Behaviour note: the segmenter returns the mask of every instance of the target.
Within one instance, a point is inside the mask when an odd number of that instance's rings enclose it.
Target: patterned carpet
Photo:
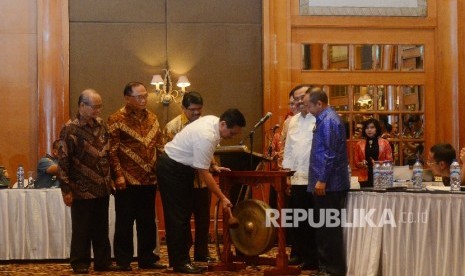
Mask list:
[[[0,275],[74,275],[67,260],[55,260],[53,261],[47,260],[41,261],[0,261]],[[137,268],[137,262],[133,262],[131,265],[134,271],[130,272],[94,272],[91,266],[90,273],[92,275],[164,275],[168,273],[173,276],[184,274],[175,273],[170,269],[158,271],[156,270],[142,270]],[[264,269],[271,268],[271,266],[265,266],[255,267],[249,266],[245,269],[237,272],[207,272],[203,275],[263,275]],[[160,252],[161,263],[167,264],[167,259],[166,246],[162,244]],[[214,245],[210,245],[210,255],[218,260]],[[276,247],[263,255],[268,257],[276,255]],[[195,263],[200,266],[207,266],[207,263]],[[308,274],[304,270],[302,275]]]

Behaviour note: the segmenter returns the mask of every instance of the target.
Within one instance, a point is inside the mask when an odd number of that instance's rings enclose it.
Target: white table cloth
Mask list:
[[[348,227],[344,229],[348,271],[347,275],[378,275],[395,276],[399,275],[420,276],[440,276],[465,275],[465,193],[425,193],[391,192],[382,193],[357,191],[349,193],[347,205],[348,221],[353,222],[355,209],[375,210],[370,218],[376,223],[383,217],[383,210],[390,210],[395,223],[395,227],[390,223],[384,224],[379,227]]]
[[[1,189],[0,194],[0,260],[33,259],[64,259],[69,258],[71,235],[71,219],[70,208],[64,205],[60,189]],[[114,198],[110,195],[109,220],[109,236],[113,251],[113,240],[115,220],[114,203]],[[134,255],[137,255],[137,242],[135,227],[134,225]]]
[[[62,198],[60,189],[6,189],[0,191],[0,219],[1,223],[0,230],[0,259],[4,260],[15,259],[58,259],[69,258],[69,251],[71,232],[71,222],[70,209],[65,207]]]

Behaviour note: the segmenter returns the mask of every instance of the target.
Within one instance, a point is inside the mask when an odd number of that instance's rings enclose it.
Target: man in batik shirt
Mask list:
[[[78,113],[76,118],[67,122],[61,131],[58,158],[59,169],[58,175],[61,185],[64,203],[71,208],[72,228],[70,263],[75,273],[87,274],[91,262],[90,250],[93,246],[94,264],[94,271],[110,271],[116,269],[111,264],[111,250],[108,236],[109,228],[108,216],[109,202],[109,196],[112,188],[111,184],[109,157],[109,139],[106,124],[99,116],[102,105],[102,100],[99,94],[93,89],[86,89],[80,95],[78,102]]]
[[[132,260],[134,251],[133,244],[133,225],[135,220],[137,227],[138,267],[144,269],[162,269],[167,267],[156,262],[160,259],[154,252],[157,241],[157,229],[155,219],[155,201],[157,182],[155,171],[155,164],[157,160],[157,156],[162,148],[162,136],[156,114],[146,109],[148,94],[144,85],[139,82],[130,82],[125,86],[123,93],[126,105],[109,117],[108,121],[110,136],[110,160],[116,189],[115,196],[115,206],[116,216],[114,242],[114,252],[117,264],[122,271],[132,271],[130,264]]]

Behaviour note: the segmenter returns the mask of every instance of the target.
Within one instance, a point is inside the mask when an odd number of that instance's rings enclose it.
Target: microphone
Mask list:
[[[263,117],[254,125],[253,130],[254,130],[260,126],[273,115],[272,114],[271,112],[267,112],[269,113],[265,113],[267,114]]]
[[[248,137],[252,137],[257,127],[258,128],[260,126],[273,115],[272,114],[271,112],[267,112],[265,116],[260,119],[254,126],[248,135],[243,138],[239,143],[241,145],[243,145],[244,139]]]

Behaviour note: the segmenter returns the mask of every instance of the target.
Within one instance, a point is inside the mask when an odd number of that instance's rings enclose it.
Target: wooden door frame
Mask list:
[[[397,32],[414,31],[430,33],[427,52],[428,63],[425,67],[425,73],[427,77],[424,81],[426,91],[431,94],[425,97],[426,105],[425,120],[426,124],[425,142],[427,149],[433,144],[441,142],[451,143],[457,150],[462,146],[459,141],[465,141],[465,123],[459,121],[459,106],[465,106],[465,73],[464,51],[459,49],[465,49],[465,14],[456,11],[464,10],[465,0],[428,0],[428,12],[426,17],[375,17],[335,16],[299,16],[299,0],[272,1],[264,0],[264,15],[270,16],[264,19],[264,81],[268,90],[264,91],[264,102],[265,108],[277,114],[274,119],[276,124],[281,122],[275,118],[283,118],[287,110],[288,93],[292,87],[303,82],[310,82],[316,79],[321,82],[316,73],[314,78],[309,78],[296,67],[292,60],[292,53],[296,52],[295,37],[297,33],[307,30],[322,29],[326,30],[329,37],[334,30],[354,30],[354,29],[379,31],[387,30]],[[363,42],[363,37],[358,37],[357,42]],[[345,77],[335,73],[333,77]],[[417,76],[412,74],[413,82]],[[416,37],[412,37],[410,41],[415,41]],[[401,43],[409,40],[404,39]]]

